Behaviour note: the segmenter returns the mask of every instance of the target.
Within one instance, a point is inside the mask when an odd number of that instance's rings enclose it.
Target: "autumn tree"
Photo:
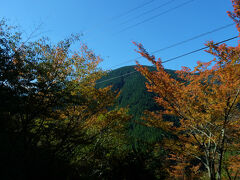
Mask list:
[[[239,153],[240,143],[239,139],[240,131],[240,111],[239,106],[240,94],[240,43],[235,47],[228,46],[224,44],[219,45],[211,41],[206,44],[209,48],[207,52],[213,55],[214,59],[208,62],[198,62],[197,66],[192,70],[186,67],[181,70],[176,72],[179,80],[173,79],[164,70],[161,59],[157,60],[146,51],[141,44],[136,44],[141,55],[147,59],[156,67],[156,71],[151,71],[137,62],[137,70],[141,72],[146,78],[148,82],[146,84],[148,91],[153,92],[157,95],[154,100],[165,109],[159,112],[152,112],[148,114],[147,125],[160,128],[173,135],[178,138],[166,139],[163,147],[171,153],[170,160],[175,160],[169,170],[176,177],[183,174],[187,169],[190,169],[192,178],[199,177],[200,172],[203,167],[207,170],[209,179],[213,180],[218,179],[235,179],[240,177],[239,172]],[[240,0],[232,0],[234,11],[228,13],[235,23],[240,34]],[[180,126],[175,125],[171,122],[164,119],[166,115],[175,117],[179,120]],[[189,163],[192,161],[196,163]]]
[[[21,33],[17,32],[15,28],[7,25],[5,21],[1,21],[0,26],[0,94],[1,98],[0,111],[0,121],[1,125],[0,130],[1,135],[0,140],[1,149],[0,154],[1,161],[4,165],[2,170],[3,177],[15,179],[47,179],[51,178],[56,179],[79,178],[81,173],[77,172],[75,165],[81,157],[80,153],[81,148],[90,148],[92,144],[99,146],[99,141],[112,152],[119,147],[110,147],[110,141],[114,146],[114,141],[118,139],[117,132],[125,129],[125,123],[130,119],[125,110],[114,109],[110,112],[109,107],[113,105],[115,100],[115,96],[114,92],[110,91],[111,87],[99,89],[95,89],[95,81],[101,77],[104,73],[97,65],[102,61],[100,57],[95,55],[86,45],[80,44],[79,50],[75,51],[71,50],[71,45],[80,41],[79,36],[72,36],[56,44],[52,44],[47,38],[41,38],[40,40],[32,42],[27,42],[22,39]],[[115,145],[120,146],[122,141],[120,140]],[[84,157],[88,156],[85,152]]]

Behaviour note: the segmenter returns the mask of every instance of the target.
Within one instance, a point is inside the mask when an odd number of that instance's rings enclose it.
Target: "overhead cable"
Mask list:
[[[114,20],[126,15],[131,13],[136,10],[141,8],[157,0],[152,0],[150,1],[149,1],[138,6],[132,9],[131,9],[124,13],[118,15],[112,18],[111,20]]]
[[[208,48],[208,46],[206,46],[199,49],[195,50],[194,50],[184,54],[177,56],[173,58],[168,59],[164,61],[161,62],[164,63],[172,61],[183,57],[189,55],[203,50]],[[118,76],[108,79],[98,82],[95,83],[98,84],[112,80],[122,77],[135,73],[139,72],[135,70],[134,71]],[[214,45],[218,45],[232,40],[237,38],[240,36],[234,36],[234,37],[224,40],[214,44]]]
[[[127,23],[133,20],[141,17],[147,14],[154,12],[154,11],[166,6],[170,4],[176,0],[169,0],[171,1],[167,1],[166,3],[161,4],[161,5],[151,9],[142,13],[137,16],[134,17],[127,20],[120,24],[122,24],[122,25]]]
[[[185,2],[180,4],[180,5],[174,7],[162,12],[163,13],[158,14],[144,20],[133,25],[127,27],[118,32],[119,33],[123,32],[139,25],[145,23],[158,17],[168,13],[174,10],[182,7],[194,1],[195,0],[189,0]]]
[[[199,38],[216,32],[227,28],[232,26],[236,23],[231,23],[226,25],[225,25],[214,29],[210,31],[199,34],[190,38],[173,44],[151,52],[151,54],[153,54],[169,49],[183,44]],[[120,66],[129,62],[135,61],[136,60],[142,58],[142,56],[141,56],[137,57],[138,58],[128,60],[116,65],[112,66],[112,68]]]

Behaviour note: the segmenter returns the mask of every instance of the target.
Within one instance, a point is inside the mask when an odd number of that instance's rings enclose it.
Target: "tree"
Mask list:
[[[60,42],[53,46],[48,39],[44,38],[34,42],[25,42],[15,28],[8,26],[5,21],[1,21],[0,26],[0,91],[1,101],[0,108],[1,126],[0,132],[1,136],[0,141],[1,148],[0,155],[1,161],[4,165],[3,173],[3,177],[14,179],[42,179],[51,178],[55,179],[80,178],[73,164],[80,156],[78,152],[80,146],[85,147],[89,146],[99,140],[100,134],[105,137],[110,132],[116,132],[120,129],[124,129],[124,124],[131,118],[127,115],[125,110],[114,110],[109,112],[109,107],[113,105],[115,100],[115,94],[108,87],[100,89],[95,88],[95,81],[101,77],[104,73],[98,66],[101,61],[100,57],[95,55],[86,45],[82,44],[79,50],[72,52],[71,45],[79,41],[79,36],[73,36]],[[105,114],[110,118],[101,118]]]
[[[174,160],[175,167],[171,165],[170,170],[175,176],[183,171],[178,168],[182,167],[184,172],[190,168],[192,177],[197,176],[202,166],[206,169],[211,180],[226,178],[233,179],[239,177],[239,153],[240,143],[239,139],[240,131],[240,111],[239,106],[240,94],[240,43],[235,47],[231,47],[224,44],[218,45],[211,41],[206,44],[210,49],[206,51],[213,55],[214,59],[208,63],[198,62],[197,66],[192,70],[186,67],[177,72],[179,80],[172,79],[164,70],[161,59],[156,60],[155,57],[148,54],[141,44],[136,44],[139,49],[139,53],[155,65],[157,70],[151,71],[137,62],[137,70],[141,72],[146,78],[148,82],[146,84],[148,91],[156,93],[155,101],[165,109],[161,111],[149,113],[147,120],[147,125],[160,128],[170,133],[176,137],[172,139],[166,139],[164,147],[172,153],[170,160]],[[236,23],[237,28],[240,34],[240,0],[233,0],[234,12],[228,12],[229,15]],[[180,125],[177,125],[172,122],[164,120],[164,115],[169,115],[178,118]],[[195,163],[188,164],[193,160]]]

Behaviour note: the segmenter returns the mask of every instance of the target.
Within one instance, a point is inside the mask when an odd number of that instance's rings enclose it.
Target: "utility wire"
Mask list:
[[[155,15],[140,22],[133,25],[129,26],[124,29],[123,29],[117,33],[120,33],[132,28],[144,23],[156,18],[160,16],[168,13],[176,9],[183,7],[183,6],[188,4],[194,1],[195,0],[190,0],[188,1],[187,1],[179,5],[169,9],[159,14]]]
[[[162,62],[163,63],[164,63],[175,60],[176,59],[189,55],[203,50],[208,48],[210,47],[206,46],[205,47],[192,51],[178,56],[173,58],[168,59]],[[214,45],[218,45],[231,40],[238,38],[240,36],[236,36],[231,38],[230,38],[219,42],[214,44]]]
[[[176,0],[171,0],[167,2],[162,4],[161,5],[154,8],[150,10],[144,12],[139,15],[134,17],[127,20],[120,24],[122,25],[127,24],[125,23],[129,23],[128,22],[143,16],[147,14],[151,13],[156,10],[168,5],[175,1]]]
[[[133,71],[128,73],[118,76],[105,80],[98,82],[95,83],[98,84],[109,81],[115,79],[129,75],[134,73],[139,72],[135,70]]]
[[[118,15],[112,18],[111,20],[114,20],[124,16],[131,13],[136,10],[141,8],[157,0],[152,0],[150,1],[149,1],[138,6],[132,9],[131,9],[124,13]]]
[[[176,43],[162,48],[154,51],[150,53],[153,54],[169,49],[183,44],[199,38],[218,31],[225,29],[234,25],[236,23],[230,23],[232,24],[228,24],[217,28],[207,32],[200,34],[190,38]],[[136,61],[135,60],[143,58],[144,57],[141,56],[137,57],[138,58],[128,60],[116,65],[112,66],[112,68],[117,67],[132,61]]]
[[[205,36],[209,34],[211,34],[218,31],[225,29],[234,25],[236,23],[231,23],[220,27],[204,33],[200,34],[186,40],[176,43],[166,47],[160,49],[152,52],[153,53],[155,53],[166,50],[170,48],[175,47],[188,42],[199,38]]]
[[[93,30],[101,28],[101,27],[106,25],[110,23],[115,20],[120,18],[131,13],[136,10],[141,8],[149,4],[154,2],[155,1],[157,0],[152,0],[145,3],[141,4],[140,5],[125,12],[115,16],[111,18],[110,18],[104,22],[102,23],[98,23],[100,24],[95,25],[89,29],[85,30],[84,34],[85,33],[90,32]]]
[[[168,59],[164,61],[161,62],[164,63],[175,60],[182,57],[198,52],[208,48],[208,46],[205,46],[205,47],[189,52],[175,57],[173,58]],[[98,82],[95,83],[98,84],[109,81],[115,79],[129,75],[135,73],[139,72],[135,70],[134,71],[118,76],[108,79]],[[232,40],[237,38],[240,36],[236,36],[231,38],[230,38],[219,42],[214,44],[214,45],[218,45]]]

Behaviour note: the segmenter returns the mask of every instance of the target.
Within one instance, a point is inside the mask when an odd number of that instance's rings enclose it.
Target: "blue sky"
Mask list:
[[[7,0],[1,2],[0,11],[0,18],[4,18],[8,19],[9,24],[17,25],[29,35],[37,26],[41,25],[37,34],[40,33],[39,37],[42,36],[48,36],[51,40],[55,42],[65,38],[74,33],[83,33],[82,42],[86,43],[96,54],[101,56],[104,60],[101,64],[102,69],[114,69],[126,65],[135,65],[134,59],[140,56],[133,50],[137,48],[131,43],[134,41],[142,43],[147,50],[151,52],[190,38],[197,35],[231,23],[232,22],[225,11],[232,10],[231,0],[195,0],[177,9],[171,11],[146,22],[123,31],[122,30],[166,11],[190,0],[118,0],[43,0],[39,1],[31,0]],[[161,57],[163,61],[199,48],[203,47],[206,41],[211,40],[217,42],[238,35],[235,26],[231,26],[218,32],[211,34],[170,49],[157,53],[155,57]],[[213,58],[203,51],[170,62],[165,64],[165,67],[171,69],[179,69],[183,66],[194,67],[197,61],[208,61]],[[144,15],[140,15],[163,4],[168,4],[163,7]],[[126,13],[130,10],[148,2],[149,4],[130,13]],[[145,64],[150,64],[144,59],[139,59],[140,63]],[[235,45],[237,41],[236,39],[226,44]],[[128,61],[128,63],[122,63]]]

